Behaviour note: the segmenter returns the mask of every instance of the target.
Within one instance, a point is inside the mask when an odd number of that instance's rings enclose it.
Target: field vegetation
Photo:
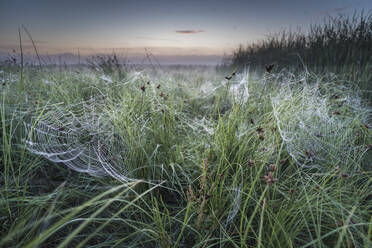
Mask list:
[[[0,247],[299,247],[372,247],[372,113],[371,109],[372,45],[372,20],[370,15],[332,18],[322,26],[314,26],[308,34],[284,32],[251,46],[238,48],[224,68],[169,68],[156,66],[145,69],[128,65],[115,56],[94,57],[87,65],[67,67],[51,65],[25,65],[19,55],[3,62],[0,68],[0,222]]]

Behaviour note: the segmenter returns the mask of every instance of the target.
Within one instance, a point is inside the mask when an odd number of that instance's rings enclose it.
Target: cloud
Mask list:
[[[205,32],[204,30],[176,30],[176,33],[183,34],[194,34],[198,33]]]

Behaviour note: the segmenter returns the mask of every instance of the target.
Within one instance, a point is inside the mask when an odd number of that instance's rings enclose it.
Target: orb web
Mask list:
[[[108,175],[121,181],[126,182],[130,180],[123,156],[125,153],[126,147],[117,143],[112,147],[113,137],[112,128],[110,128],[110,120],[102,110],[98,109],[99,104],[93,100],[66,107],[58,106],[44,110],[41,114],[24,119],[26,135],[24,142],[31,153],[38,154],[55,163],[62,163],[74,170],[96,176],[103,176]]]

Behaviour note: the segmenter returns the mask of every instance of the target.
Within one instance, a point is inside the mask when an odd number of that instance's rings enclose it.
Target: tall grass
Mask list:
[[[18,91],[20,82],[16,70],[4,67],[4,82],[1,86],[1,193],[0,216],[2,224],[0,246],[7,247],[270,247],[370,247],[371,243],[371,145],[371,112],[351,82],[340,80],[337,75],[302,73],[266,73],[261,78],[248,72],[231,75],[231,79],[214,71],[185,70],[165,71],[161,74],[133,71],[126,71],[121,78],[117,72],[103,74],[101,70],[44,68],[43,74],[39,74],[37,68],[24,68],[23,93]],[[81,153],[98,150],[98,154],[88,153],[94,164],[80,155],[72,160],[64,158],[72,145],[78,145]],[[95,174],[92,165],[100,167],[103,173]],[[68,166],[77,170],[84,169],[85,173],[72,171]],[[42,93],[37,87],[43,83]]]
[[[321,73],[324,72],[332,72],[341,74],[349,80],[359,85],[363,90],[372,91],[371,85],[372,51],[372,12],[367,12],[355,13],[351,16],[340,14],[336,16],[328,16],[322,24],[316,24],[311,26],[307,32],[299,30],[295,31],[287,30],[271,35],[260,41],[246,46],[241,45],[236,49],[231,57],[227,58],[227,62],[236,67],[241,67],[250,66],[254,68],[262,68],[266,65],[274,63],[277,70],[289,67],[303,69],[304,65],[310,70]],[[371,99],[371,94],[364,94]]]
[[[372,43],[372,16],[370,12],[366,14],[362,13],[351,16],[339,15],[335,17],[330,16],[326,18],[324,23],[312,25],[308,32],[285,30],[278,34],[270,35],[265,39],[245,47],[241,46],[236,50],[232,56],[231,61],[234,65],[263,65],[275,62],[286,65],[291,65],[298,62],[296,55],[298,55],[308,67],[316,66],[320,68],[324,68],[328,66],[364,66],[371,63]]]
[[[338,17],[321,26],[313,26],[309,35],[298,33],[282,33],[282,37],[272,37],[255,47],[239,48],[232,58],[234,66],[252,63],[259,68],[274,61],[282,65],[292,65],[284,56],[296,53],[309,65],[309,69],[279,70],[263,73],[245,70],[224,75],[213,70],[182,68],[138,71],[121,64],[116,56],[99,56],[92,59],[87,67],[66,68],[49,66],[37,67],[20,64],[14,59],[0,66],[0,136],[0,195],[0,247],[307,247],[371,247],[372,226],[371,205],[372,111],[358,86],[364,86],[372,74],[367,69],[371,61],[366,54],[371,51],[371,17],[362,15],[351,18]]]

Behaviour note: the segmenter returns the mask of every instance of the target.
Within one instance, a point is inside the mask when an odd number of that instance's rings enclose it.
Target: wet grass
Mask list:
[[[16,68],[4,68],[1,89],[1,135],[0,216],[2,224],[0,246],[7,247],[348,247],[370,247],[372,231],[371,158],[371,110],[354,83],[334,74],[313,74],[305,71],[293,73],[283,71],[260,74],[247,73],[224,74],[209,70],[165,70],[161,73],[128,71],[117,73],[98,71],[85,68],[76,69],[44,68],[41,74],[38,68],[24,67],[21,81]],[[86,160],[81,156],[69,161],[65,152],[75,145],[87,153],[92,160]],[[88,173],[75,172],[81,169]]]

